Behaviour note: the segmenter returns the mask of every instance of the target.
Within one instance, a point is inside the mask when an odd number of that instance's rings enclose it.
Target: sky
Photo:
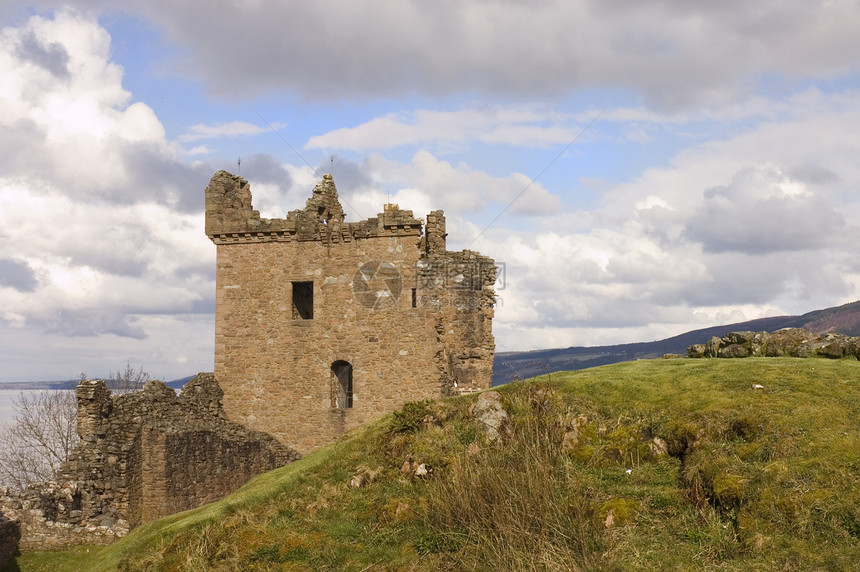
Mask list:
[[[860,33],[860,2],[853,0],[565,0],[380,1],[204,0],[121,2],[114,0],[1,0],[0,5],[0,382],[105,376],[129,363],[167,380],[213,369],[215,248],[203,232],[203,190],[214,172],[224,168],[249,179],[255,207],[270,218],[303,207],[317,179],[331,171],[351,222],[376,215],[388,201],[422,216],[438,208],[447,213],[449,250],[479,250],[503,266],[494,326],[498,351],[651,341],[699,328],[768,316],[799,314],[860,299]]]

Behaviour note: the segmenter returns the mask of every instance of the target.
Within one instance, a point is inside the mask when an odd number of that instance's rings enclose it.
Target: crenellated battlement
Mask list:
[[[317,241],[327,244],[344,243],[371,238],[423,235],[423,222],[415,217],[411,210],[403,210],[393,204],[384,205],[384,211],[369,219],[347,223],[332,176],[328,174],[316,185],[304,209],[290,211],[285,218],[261,218],[259,211],[253,209],[250,187],[245,179],[222,170],[216,173],[206,190],[206,234],[216,244],[275,242],[298,242]],[[435,220],[441,217],[444,235],[444,217],[440,211],[435,211],[427,217]],[[444,251],[444,237],[441,244]]]

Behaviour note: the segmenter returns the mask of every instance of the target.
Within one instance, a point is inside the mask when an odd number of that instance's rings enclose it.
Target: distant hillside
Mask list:
[[[788,327],[799,327],[818,334],[834,332],[852,336],[860,336],[860,300],[842,306],[810,312],[800,316],[771,317],[696,330],[658,341],[605,346],[576,347],[518,352],[498,352],[495,357],[492,385],[499,385],[518,379],[524,379],[550,372],[577,370],[631,360],[655,358],[668,354],[684,354],[689,346],[696,343],[704,343],[714,336],[722,336],[731,331],[773,331]]]
[[[500,571],[602,570],[745,571],[856,570],[860,557],[860,490],[856,478],[860,461],[860,362],[853,360],[750,358],[742,360],[684,359],[627,362],[506,385],[495,392],[407,404],[401,410],[353,430],[337,442],[294,463],[260,476],[224,500],[140,526],[111,547],[81,547],[63,551],[22,554],[9,570],[19,572],[231,570],[268,571]]]
[[[15,391],[34,390],[73,390],[77,388],[79,381],[77,378],[72,380],[58,381],[40,381],[0,383],[0,390],[11,390]],[[166,382],[166,385],[174,389],[181,389],[193,376],[186,377]],[[114,380],[107,380],[107,384],[109,388],[115,388]]]
[[[193,376],[188,376],[178,379],[172,381],[166,382],[166,385],[176,390],[180,389],[195,376],[191,375]]]

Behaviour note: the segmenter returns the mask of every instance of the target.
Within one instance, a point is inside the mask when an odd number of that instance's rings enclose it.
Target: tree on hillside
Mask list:
[[[76,392],[72,390],[23,391],[13,399],[14,419],[0,423],[0,483],[23,490],[30,483],[54,479],[62,463],[66,460],[79,439],[77,432],[77,405]],[[109,388],[115,393],[128,393],[141,389],[150,376],[142,367],[135,369],[127,363],[123,369],[109,373]],[[88,379],[86,373],[80,373],[80,380]]]

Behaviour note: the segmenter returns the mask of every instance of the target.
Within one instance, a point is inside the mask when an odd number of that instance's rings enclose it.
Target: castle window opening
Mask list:
[[[78,511],[82,509],[82,493],[79,491],[73,495],[72,502],[70,509],[72,511]]]
[[[349,362],[338,360],[332,364],[331,368],[332,378],[332,407],[338,409],[348,409],[353,407],[353,383],[352,366]]]
[[[412,308],[416,308],[417,306],[417,289],[412,287],[411,292],[411,304]]]
[[[313,282],[292,282],[292,299],[293,319],[301,319],[305,320],[309,319],[313,319]]]

